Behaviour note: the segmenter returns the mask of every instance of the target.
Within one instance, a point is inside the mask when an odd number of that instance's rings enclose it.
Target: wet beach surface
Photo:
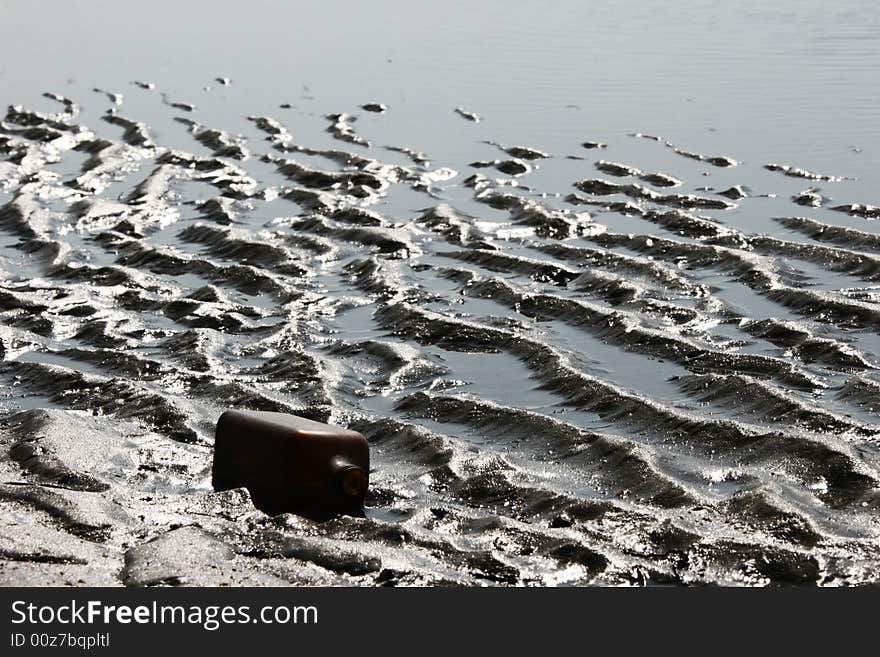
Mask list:
[[[0,244],[0,582],[4,585],[289,585],[876,584],[880,575],[880,210],[876,11],[855,0],[831,8],[800,2],[787,11],[763,8],[564,6],[556,13],[451,3],[431,11],[390,2],[333,9],[258,3],[209,22],[202,8],[169,6],[153,15],[128,14],[108,4],[83,15],[72,5],[46,24],[34,8],[0,3],[9,30],[0,77]],[[212,492],[210,476],[214,423],[226,407],[287,412],[360,430],[372,444],[368,517],[316,523],[290,515],[270,517],[254,509],[245,491]]]

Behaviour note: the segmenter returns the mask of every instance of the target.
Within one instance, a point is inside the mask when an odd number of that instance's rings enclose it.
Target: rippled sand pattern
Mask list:
[[[271,116],[251,116],[244,135],[199,123],[198,108],[141,81],[126,94],[153,94],[192,147],[171,148],[114,93],[98,89],[112,108],[87,126],[76,100],[49,93],[53,113],[11,106],[0,126],[0,377],[4,383],[0,497],[0,584],[335,584],[391,585],[722,584],[865,584],[880,580],[878,532],[880,261],[877,206],[845,202],[844,173],[808,171],[788,163],[740,162],[744,154],[696,153],[660,138],[634,134],[664,167],[618,160],[608,135],[587,135],[566,154],[492,141],[491,119],[454,106],[445,110],[482,141],[483,158],[463,167],[434,161],[414,144],[391,144],[360,130],[365,111],[377,122],[394,121],[394,108],[375,102],[322,118],[327,133],[309,135],[287,104]],[[355,428],[370,438],[373,464],[368,517],[316,524],[292,515],[269,517],[253,509],[245,490],[216,493],[209,487],[214,423],[226,407],[288,412]],[[820,187],[793,194],[739,185],[712,187],[713,170],[729,175]],[[567,190],[543,189],[529,179],[556,160],[578,169]],[[787,216],[761,215],[768,197],[791,208]]]

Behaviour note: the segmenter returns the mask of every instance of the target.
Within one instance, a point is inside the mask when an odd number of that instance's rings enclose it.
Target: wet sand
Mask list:
[[[188,89],[134,76],[122,87],[97,80],[11,101],[0,131],[0,585],[417,585],[876,584],[880,576],[880,338],[880,199],[861,167],[760,157],[763,145],[723,151],[711,139],[665,136],[584,126],[577,138],[514,139],[482,108],[454,100],[421,116],[454,136],[445,153],[434,133],[400,142],[399,103],[372,94],[338,108],[305,90],[235,113],[248,103],[244,80],[221,72]],[[270,517],[254,509],[245,490],[212,492],[210,478],[214,422],[227,407],[286,412],[354,428],[369,437],[373,466],[367,516],[316,523],[291,515]]]

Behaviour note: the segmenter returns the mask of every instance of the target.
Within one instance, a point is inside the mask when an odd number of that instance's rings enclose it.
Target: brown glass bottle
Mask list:
[[[369,476],[369,449],[365,438],[357,432],[288,414],[257,411],[226,410],[218,420],[215,437],[212,483],[216,491],[242,487],[247,488],[256,507],[271,515],[289,512],[317,520],[324,520],[338,514],[363,516]]]

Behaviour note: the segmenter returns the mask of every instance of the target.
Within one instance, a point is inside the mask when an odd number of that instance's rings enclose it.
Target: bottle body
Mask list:
[[[360,433],[287,414],[257,411],[228,410],[221,415],[216,428],[212,481],[215,491],[243,487],[249,490],[255,506],[272,515],[289,512],[318,520],[322,520],[339,514],[363,516],[369,475],[369,450],[366,440]]]

